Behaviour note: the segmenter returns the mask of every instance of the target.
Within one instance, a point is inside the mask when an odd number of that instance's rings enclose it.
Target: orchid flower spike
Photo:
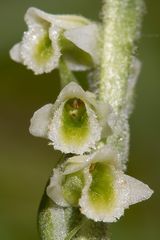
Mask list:
[[[95,149],[96,145],[101,139],[101,137],[107,137],[110,133],[110,129],[107,123],[108,116],[110,111],[106,104],[100,102],[96,100],[96,96],[90,92],[85,92],[76,82],[71,82],[64,87],[54,104],[48,104],[36,111],[31,119],[30,132],[32,135],[49,139],[54,148],[66,153],[82,154],[86,152],[90,152],[92,148]]]
[[[98,26],[94,23],[83,17],[74,15],[54,15],[46,13],[36,8],[31,7],[27,11],[25,15],[25,21],[28,27],[28,31],[24,33],[23,37],[21,42],[17,44],[11,49],[10,54],[11,58],[15,61],[24,64],[29,69],[33,70],[34,73],[37,74],[47,73],[58,67],[60,56],[62,55],[70,69],[77,71],[81,70],[85,70],[91,67],[98,62],[97,40],[98,32]]]
[[[95,221],[114,222],[124,214],[124,210],[131,205],[150,198],[153,192],[147,185],[134,178],[123,173],[118,164],[116,155],[111,148],[112,147],[106,145],[98,151],[88,155],[75,156],[70,158],[61,166],[53,171],[53,175],[47,188],[47,194],[55,203],[61,206],[79,206],[82,213],[87,217]]]

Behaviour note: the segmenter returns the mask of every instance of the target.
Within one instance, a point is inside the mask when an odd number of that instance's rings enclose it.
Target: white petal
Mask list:
[[[48,134],[48,127],[49,123],[51,120],[52,115],[52,111],[53,105],[51,104],[47,104],[35,112],[31,120],[31,122],[29,130],[31,134],[35,136],[47,138]]]
[[[129,196],[128,205],[134,204],[148,199],[149,198],[150,198],[153,193],[153,190],[152,190],[148,187],[149,186],[140,181],[134,178],[127,175],[125,175],[125,178],[129,186],[129,192],[130,190]]]
[[[90,20],[87,19],[87,18],[80,16],[76,15],[72,15],[68,14],[69,15],[54,15],[55,19],[55,24],[61,28],[66,30],[69,29],[75,28],[88,24],[90,24]]]
[[[26,23],[27,23],[28,26],[32,26],[33,24],[37,24],[41,25],[44,24],[45,26],[45,21],[49,23],[52,21],[52,15],[38,9],[33,7],[30,7],[27,11],[24,18]],[[44,22],[42,21],[45,20]]]
[[[63,174],[65,175],[73,173],[83,169],[84,168],[88,165],[89,165],[90,161],[90,160],[92,157],[92,155],[77,155],[79,156],[75,156],[68,159],[67,160],[65,164],[65,169]]]
[[[111,144],[109,145],[113,146],[114,150],[116,153],[118,158],[119,164],[120,166],[121,164],[121,169],[125,170],[126,168],[126,162],[128,161],[129,143],[129,128],[128,119],[124,111],[121,111],[117,114],[116,114],[112,111],[108,119],[109,125],[111,128],[112,134],[108,136],[107,140],[107,144]]]
[[[86,18],[80,16],[74,15],[56,15],[50,14],[33,7],[32,7],[28,9],[26,14],[25,16],[25,20],[27,23],[28,24],[32,24],[36,22],[41,24],[41,19],[43,19],[47,21],[52,23],[54,25],[58,27],[63,29],[67,29],[79,27],[90,23],[90,21]]]
[[[94,93],[87,91],[86,92],[86,93],[89,103],[94,106],[95,109],[97,113],[97,115],[102,127],[102,136],[100,137],[105,138],[112,133],[111,127],[110,127],[108,122],[109,116],[112,112],[112,110],[109,104],[103,102],[96,99],[96,95]]]
[[[78,98],[87,103],[91,104],[95,109],[98,113],[98,109],[99,105],[97,103],[95,94],[88,91],[85,92],[80,85],[75,82],[71,82],[65,86],[61,91],[54,105],[55,105],[55,109],[57,109],[61,103],[69,99],[74,98]]]
[[[78,84],[74,82],[71,82],[65,86],[60,93],[55,103],[55,107],[57,107],[63,102],[66,100],[73,98],[79,98],[84,101],[87,101],[87,97],[85,92]]]
[[[98,104],[97,110],[98,112],[99,118],[101,122],[101,126],[102,125],[104,130],[102,131],[104,131],[103,136],[105,137],[107,135],[111,134],[111,128],[109,126],[108,120],[110,113],[111,115],[112,110],[109,104],[99,101]]]
[[[70,29],[64,32],[64,36],[70,41],[76,45],[77,47],[81,49],[87,53],[92,57],[94,62],[97,64],[99,60],[98,42],[99,34],[98,26],[96,24],[92,23],[85,26],[79,27],[72,29]]]
[[[19,44],[15,44],[10,51],[10,55],[11,59],[19,63],[22,62],[21,51],[21,43],[17,43]]]
[[[112,147],[110,145],[106,145],[100,149],[93,154],[92,155],[92,161],[91,159],[90,163],[103,162],[107,162],[109,164],[113,165],[117,167],[118,165],[117,157],[115,152],[114,152]]]
[[[105,146],[98,150],[90,154],[81,155],[75,156],[72,157],[67,159],[64,166],[65,166],[65,169],[64,174],[69,174],[83,169],[93,163],[100,162],[108,162],[108,163],[113,165],[117,167],[118,167],[116,156],[115,152],[112,150],[111,146],[105,145]]]
[[[93,64],[85,64],[82,60],[82,63],[79,63],[77,60],[77,58],[73,58],[71,54],[69,56],[65,57],[64,57],[67,67],[72,71],[76,71],[74,72],[79,71],[85,71],[90,69],[92,65]],[[64,56],[66,55],[61,54]]]
[[[63,172],[59,169],[54,169],[53,171],[53,175],[50,179],[50,184],[48,186],[46,191],[48,196],[54,201],[57,205],[65,207],[69,206],[69,205],[65,200],[63,196],[62,189],[61,185],[62,185]]]

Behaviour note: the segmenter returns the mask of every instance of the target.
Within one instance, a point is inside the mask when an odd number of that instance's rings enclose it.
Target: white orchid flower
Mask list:
[[[69,203],[72,206],[79,206],[82,213],[92,220],[97,221],[110,222],[114,222],[118,219],[124,214],[124,210],[131,205],[142,201],[147,199],[151,196],[153,192],[147,185],[132,177],[125,174],[120,168],[118,164],[117,158],[115,154],[110,147],[106,145],[106,146],[96,152],[89,155],[75,156],[68,159],[64,164],[61,170],[61,182],[57,188],[60,189],[61,195],[60,195],[55,187],[54,174],[47,189],[47,193],[49,197],[59,205],[64,206],[68,206]]]
[[[35,136],[47,138],[51,140],[51,144],[55,146],[53,147],[65,153],[69,153],[82,154],[85,152],[89,152],[96,147],[97,143],[100,141],[101,137],[105,135],[107,137],[110,132],[109,125],[106,129],[107,124],[107,120],[109,113],[109,108],[107,105],[97,101],[95,95],[89,92],[85,92],[77,83],[72,82],[65,86],[62,90],[54,104],[48,104],[36,111],[33,116],[31,120],[30,133]]]
[[[25,15],[25,21],[28,27],[28,31],[24,33],[23,37],[21,42],[17,44],[11,49],[10,54],[12,59],[25,65],[29,69],[33,70],[35,74],[47,73],[58,67],[60,57],[62,54],[68,66],[72,70],[85,70],[89,67],[98,62],[97,40],[98,32],[98,28],[96,24],[83,17],[74,15],[54,15],[46,13],[36,8],[31,7],[27,11]]]

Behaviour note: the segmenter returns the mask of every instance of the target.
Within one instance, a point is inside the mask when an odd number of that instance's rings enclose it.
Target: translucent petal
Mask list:
[[[133,57],[131,68],[131,73],[128,80],[128,86],[126,100],[126,114],[129,115],[130,115],[133,109],[134,88],[135,88],[137,81],[138,78],[141,70],[141,62],[135,57]]]
[[[47,104],[35,112],[31,120],[31,122],[29,130],[31,134],[35,136],[47,138],[48,136],[48,129],[49,123],[51,120],[52,115],[52,111],[53,105],[51,104]]]
[[[90,55],[93,59],[95,63],[98,63],[99,61],[99,55],[98,57],[99,51],[97,51],[98,45],[98,40],[99,32],[98,27],[96,24],[92,23],[78,28],[70,29],[64,32],[64,36],[78,47]]]
[[[63,173],[64,175],[73,173],[78,171],[86,167],[89,163],[91,156],[92,155],[77,155],[79,156],[75,156],[68,159],[67,160],[65,163],[64,168],[64,173]]]
[[[28,9],[26,14],[25,16],[25,20],[29,26],[31,23],[31,25],[36,22],[40,24],[41,24],[41,19],[43,19],[47,21],[52,23],[54,25],[58,27],[63,29],[67,29],[74,28],[79,26],[79,27],[90,23],[90,21],[86,18],[80,16],[74,15],[56,15],[50,14],[33,7],[32,7]]]
[[[109,124],[109,120],[108,122],[109,117],[112,112],[112,110],[109,104],[99,101],[98,104],[98,105],[96,109],[97,109],[97,113],[99,117],[99,120],[101,124],[103,130],[102,133],[101,137],[104,138],[105,138],[112,134],[112,130],[110,125]]]
[[[94,65],[94,63],[91,55],[88,53],[84,51],[78,47],[72,42],[64,37],[65,31],[61,35],[60,41],[59,41],[61,49],[61,52],[63,56],[63,58],[68,68],[72,70],[73,71],[84,71],[89,69],[93,67]]]

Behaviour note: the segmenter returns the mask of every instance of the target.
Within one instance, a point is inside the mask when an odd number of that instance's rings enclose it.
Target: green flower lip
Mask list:
[[[52,46],[52,42],[50,38],[49,37],[48,33],[45,33],[43,37],[42,35],[42,38],[40,38],[39,42],[35,47],[33,55],[34,59],[36,60],[38,64],[42,65],[48,61],[52,56],[54,54],[54,50]]]
[[[108,212],[114,204],[115,197],[114,184],[114,178],[110,164],[106,164],[105,162],[100,163],[98,162],[95,163],[90,165],[89,171],[92,176],[92,182],[88,191],[90,203],[99,211],[105,211],[107,208]]]
[[[61,135],[65,142],[71,144],[75,144],[76,141],[77,143],[78,144],[83,144],[88,141],[87,140],[90,133],[90,128],[89,115],[86,108],[85,103],[80,99],[76,98],[72,98],[68,100],[67,100],[64,105],[63,107],[61,119],[61,123],[60,127]]]

